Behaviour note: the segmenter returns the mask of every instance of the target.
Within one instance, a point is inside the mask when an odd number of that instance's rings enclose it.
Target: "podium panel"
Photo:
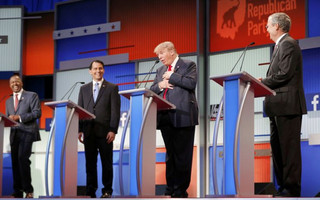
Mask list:
[[[129,195],[132,196],[155,196],[155,172],[156,138],[156,118],[158,110],[175,109],[174,105],[164,99],[148,89],[140,88],[142,89],[136,89],[124,91],[120,91],[119,94],[131,100],[131,111],[130,138],[129,161],[130,172]],[[121,188],[123,180],[120,180],[120,189],[121,195],[124,195]],[[122,176],[121,167],[119,167],[120,179]],[[123,145],[124,140],[120,146],[120,153]],[[125,137],[124,133],[121,137]],[[120,162],[119,166],[123,164]]]
[[[78,144],[77,140],[79,123],[79,119],[93,119],[96,117],[73,102],[69,100],[65,100],[61,101],[48,102],[44,104],[55,110],[55,124],[50,128],[55,128],[53,154],[54,158],[53,169],[53,196],[73,197],[77,196],[77,168],[73,165],[77,163],[78,149]],[[46,190],[47,196],[49,196],[48,185],[48,178],[46,178]],[[48,161],[48,157],[50,148],[47,148],[46,159]],[[50,147],[50,143],[52,135],[49,135],[50,139],[48,141],[48,147]],[[48,167],[46,166],[46,172]]]
[[[0,196],[2,196],[2,185],[3,167],[3,144],[4,132],[4,128],[7,127],[18,126],[18,123],[12,120],[11,119],[0,112]]]
[[[227,195],[250,196],[254,195],[254,115],[254,98],[274,94],[276,93],[270,89],[246,72],[243,72],[211,77],[209,78],[224,87],[223,101],[224,109],[224,141],[224,147],[223,191],[223,195]],[[218,191],[215,179],[216,177],[215,172],[213,172],[213,184],[216,192]],[[215,128],[214,137],[215,138],[218,131]],[[219,124],[219,119],[215,122]]]

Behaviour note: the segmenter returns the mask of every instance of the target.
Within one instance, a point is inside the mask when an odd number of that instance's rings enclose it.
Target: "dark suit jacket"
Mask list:
[[[83,121],[80,124],[79,131],[84,133],[85,138],[90,134],[93,134],[98,137],[106,137],[107,133],[110,131],[117,133],[120,117],[120,97],[118,93],[118,86],[104,80],[101,86],[96,102],[94,104],[93,95],[93,83],[91,82],[83,85],[80,89],[78,100],[78,105],[95,115],[96,119],[93,120]]]
[[[33,92],[25,91],[25,89],[22,93],[17,109],[17,111],[14,111],[14,103],[13,96],[10,97],[6,102],[6,114],[7,116],[12,115],[20,115],[21,121],[21,122],[18,127],[11,127],[10,138],[10,144],[14,143],[13,142],[14,137],[17,132],[22,132],[27,135],[25,135],[25,142],[28,142],[39,141],[40,139],[39,127],[37,121],[41,116],[41,108],[39,99],[37,94]]]
[[[276,92],[276,96],[267,96],[264,103],[265,109],[266,114],[270,117],[276,116],[293,115],[301,115],[307,113],[303,85],[303,77],[302,56],[300,48],[296,40],[295,40],[288,35],[285,35],[280,41],[277,48],[273,54],[271,59],[271,63],[268,70],[266,78],[261,82]]]
[[[191,61],[187,60],[179,59],[174,69],[174,72],[169,79],[169,83],[173,85],[173,89],[168,89],[166,96],[167,100],[172,103],[176,106],[176,110],[169,111],[170,119],[174,127],[184,127],[193,126],[198,124],[198,107],[195,95],[195,90],[197,82],[197,73],[196,64]],[[156,93],[162,96],[164,91],[159,90],[158,83],[162,81],[162,76],[167,70],[167,66],[163,66],[159,68],[158,67],[156,77],[150,89]]]

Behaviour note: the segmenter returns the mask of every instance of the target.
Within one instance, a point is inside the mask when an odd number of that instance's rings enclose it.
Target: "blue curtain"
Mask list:
[[[55,3],[66,1],[69,1],[67,0],[1,0],[0,3],[0,5],[21,5],[25,6],[25,12],[29,13],[43,11],[47,11],[54,10]]]

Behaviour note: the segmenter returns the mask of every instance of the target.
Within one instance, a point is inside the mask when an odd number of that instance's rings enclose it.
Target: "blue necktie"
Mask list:
[[[99,90],[99,83],[96,83],[95,85],[93,94],[94,102],[96,102],[97,96],[98,98]]]

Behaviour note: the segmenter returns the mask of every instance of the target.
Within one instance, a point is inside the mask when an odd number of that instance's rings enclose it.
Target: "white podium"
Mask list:
[[[73,102],[69,100],[64,100],[60,101],[47,102],[44,104],[55,110],[55,124],[53,124],[55,128],[54,143],[54,155],[53,196],[72,197],[77,197],[77,173],[78,151],[78,136],[79,120],[94,119],[95,115],[92,114],[84,109]],[[48,174],[46,174],[46,184],[47,196],[49,196],[48,191]],[[48,157],[50,148],[47,148],[46,159],[48,161]],[[51,136],[49,136],[48,146],[50,146]],[[46,164],[46,172],[48,171],[48,167]]]

